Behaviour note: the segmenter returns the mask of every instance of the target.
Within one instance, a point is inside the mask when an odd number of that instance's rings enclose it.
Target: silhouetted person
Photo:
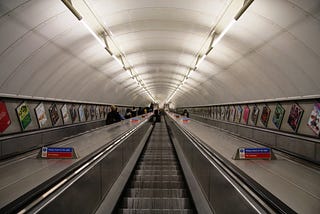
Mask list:
[[[188,113],[187,109],[184,109],[183,113],[181,114],[184,116],[188,118],[189,118],[189,111]]]
[[[111,111],[109,112],[107,116],[106,123],[107,125],[117,122],[121,121],[121,117],[119,113],[118,111],[117,113],[117,109],[116,106],[112,105],[111,107]]]

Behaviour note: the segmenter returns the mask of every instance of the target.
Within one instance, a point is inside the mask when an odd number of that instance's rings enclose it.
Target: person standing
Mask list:
[[[111,106],[111,111],[107,114],[106,125],[112,124],[113,123],[120,122],[122,120],[120,115],[118,111],[117,112],[117,107],[114,105]]]

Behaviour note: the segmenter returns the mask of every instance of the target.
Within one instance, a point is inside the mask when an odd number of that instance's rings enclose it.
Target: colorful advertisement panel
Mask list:
[[[319,136],[320,132],[320,103],[316,103],[315,102],[314,107],[309,117],[307,125],[308,125],[317,136]]]
[[[21,105],[16,108],[16,111],[18,115],[18,117],[22,130],[25,130],[29,124],[30,124],[32,120],[31,121],[31,116],[30,111],[28,107],[24,101]]]
[[[67,106],[68,105],[64,104],[61,109],[61,112],[64,124],[66,124],[69,120],[69,116]]]
[[[44,105],[42,102],[35,108],[35,111],[37,118],[40,129],[41,128],[45,127],[46,121],[47,123],[47,118]]]
[[[59,119],[59,115],[57,106],[55,103],[51,105],[49,109],[49,112],[51,120],[53,126],[55,126]]]
[[[300,122],[301,119],[304,111],[299,105],[295,103],[295,104],[292,105],[288,119],[288,123],[291,128],[292,128],[294,132],[297,132]]]
[[[262,110],[261,116],[260,119],[261,123],[266,127],[267,127],[269,119],[271,113],[271,109],[267,106],[264,106]]]
[[[281,124],[285,113],[285,109],[279,104],[277,104],[272,120],[275,126],[279,129],[280,129]]]
[[[5,103],[2,101],[0,101],[0,133],[4,132],[4,131],[10,126],[11,122],[8,111],[7,110]]]

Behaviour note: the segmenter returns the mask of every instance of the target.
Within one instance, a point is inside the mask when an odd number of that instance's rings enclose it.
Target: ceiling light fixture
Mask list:
[[[97,35],[89,26],[84,20],[83,17],[80,21],[85,27],[93,36],[99,43],[103,48],[106,48],[106,45]]]
[[[235,23],[236,23],[243,14],[252,3],[255,0],[243,0],[243,4],[239,11],[237,13],[231,20],[228,25],[224,28],[222,32],[218,34],[215,32],[212,36],[208,37],[211,38],[211,41],[208,49],[204,55],[197,55],[195,64],[194,68],[189,69],[187,73],[184,77],[184,78],[174,91],[169,97],[167,101],[168,104],[175,95],[177,91],[181,86],[182,85],[184,85],[185,81],[189,78],[192,71],[195,71],[208,55],[212,50],[221,40]],[[238,0],[234,0],[235,3],[239,3]],[[211,32],[215,30],[214,28]]]
[[[91,10],[87,4],[86,5],[90,11],[93,15],[94,19],[100,24],[101,30],[104,33],[101,35],[97,35],[93,29],[88,25],[83,18],[83,16],[77,11],[73,5],[72,6],[71,0],[61,0],[65,5],[74,15],[85,27],[99,43],[119,64],[124,70],[129,72],[130,78],[134,79],[138,83],[139,87],[142,87],[147,93],[153,102],[155,102],[154,98],[146,87],[142,79],[138,80],[138,74],[134,71],[132,66],[129,65],[129,69],[126,68],[124,60],[125,59],[125,55],[121,53],[121,52],[111,37],[112,33],[110,30],[106,29],[96,17],[92,10]],[[115,55],[110,49],[108,45],[108,43],[105,36],[109,36],[110,39],[118,50],[120,52],[119,55]]]

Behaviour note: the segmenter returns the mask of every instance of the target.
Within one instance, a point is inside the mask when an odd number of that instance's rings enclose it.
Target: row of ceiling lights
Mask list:
[[[103,35],[99,35],[101,36],[103,40],[97,35],[85,21],[83,17],[74,7],[71,3],[70,0],[62,0],[62,1],[67,7],[76,17],[85,27],[92,35],[98,42],[118,63],[124,70],[129,72],[131,78],[136,81],[137,85],[145,90],[150,99],[155,103],[157,101],[147,88],[144,82],[134,70],[132,65],[131,67],[124,54],[120,52],[118,56],[113,53],[110,49],[107,42],[106,37],[107,36],[109,36],[110,40],[113,41],[111,37],[112,33],[110,31],[106,32],[103,32]],[[113,42],[114,46],[116,47],[115,43]],[[104,26],[103,29],[105,29]],[[127,64],[128,66],[125,65]]]
[[[244,0],[243,4],[239,11],[237,13],[231,20],[227,26],[225,27],[221,33],[217,34],[214,27],[214,29],[210,32],[213,32],[212,36],[209,36],[209,39],[211,39],[211,41],[208,49],[205,54],[202,55],[198,54],[196,58],[194,67],[190,68],[187,72],[183,79],[177,86],[171,95],[167,98],[166,103],[170,103],[170,102],[180,88],[186,81],[189,78],[192,71],[196,71],[198,67],[204,60],[215,46],[220,42],[223,37],[238,20],[241,16],[251,4],[254,0]]]

